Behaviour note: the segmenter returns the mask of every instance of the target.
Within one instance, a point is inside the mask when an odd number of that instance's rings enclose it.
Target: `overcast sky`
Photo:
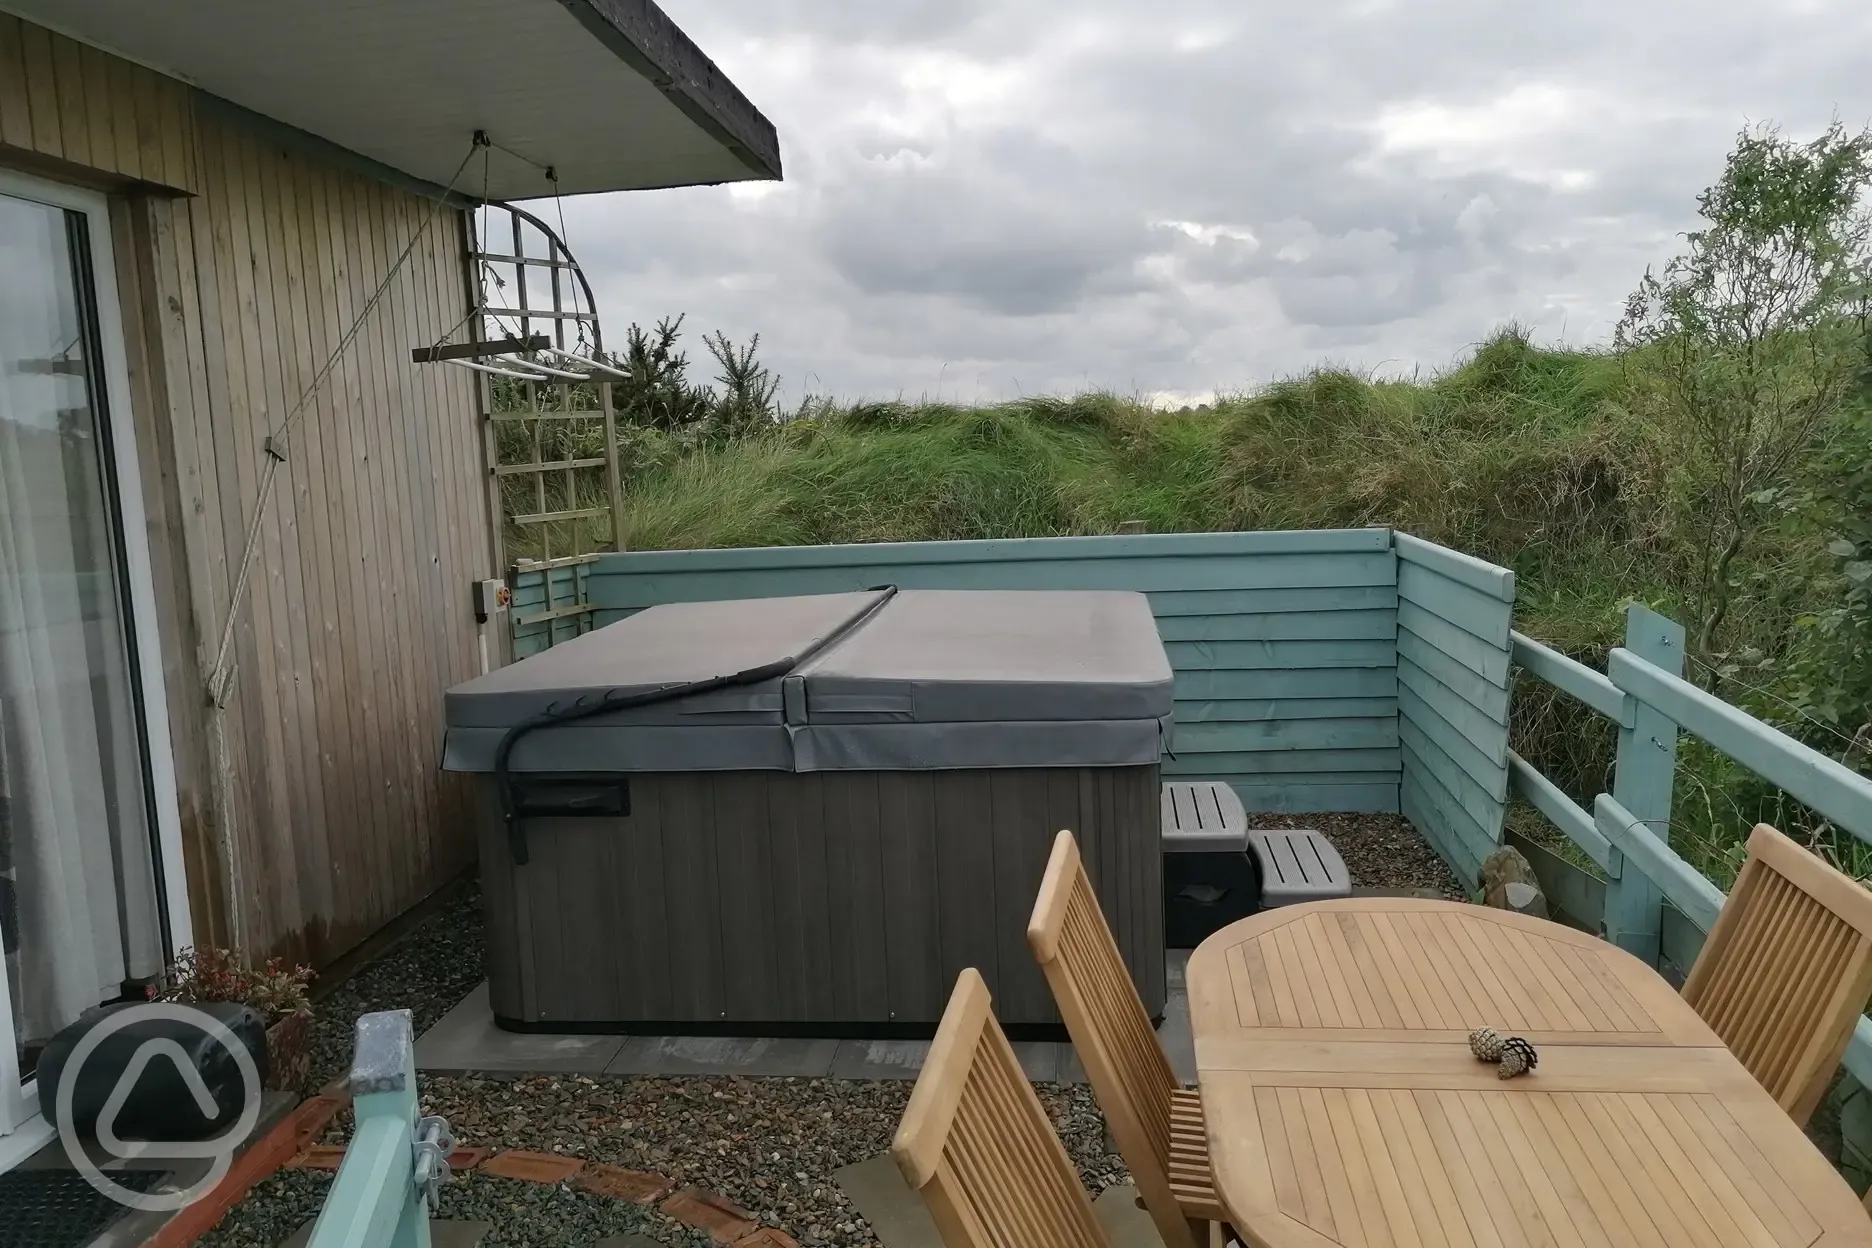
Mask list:
[[[1170,397],[1244,388],[1327,361],[1390,372],[1442,368],[1500,323],[1517,318],[1544,340],[1603,342],[1644,265],[1667,257],[1741,124],[1769,118],[1805,138],[1836,112],[1854,126],[1872,118],[1872,4],[1859,0],[1044,0],[660,0],[664,8],[779,128],[784,182],[582,198],[565,203],[569,242],[592,278],[613,346],[631,321],[687,312],[692,357],[704,330],[756,333],[790,404],[804,393],[976,401],[1095,388]]]

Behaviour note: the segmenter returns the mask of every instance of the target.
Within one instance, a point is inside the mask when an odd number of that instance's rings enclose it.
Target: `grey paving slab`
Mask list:
[[[658,1242],[636,1233],[628,1233],[623,1235],[607,1237],[595,1242],[590,1248],[664,1248]]]
[[[944,1248],[944,1244],[920,1196],[908,1186],[889,1154],[882,1154],[865,1161],[834,1171],[832,1177],[871,1227],[883,1248]]]
[[[504,1031],[495,1025],[488,1002],[487,987],[484,982],[417,1040],[415,1061],[419,1070],[600,1074],[625,1044],[622,1036],[521,1033]]]
[[[1186,969],[1192,950],[1171,949],[1166,951],[1166,987],[1171,992],[1182,990],[1186,987]]]
[[[830,1071],[831,1077],[849,1079],[915,1079],[932,1044],[928,1041],[876,1040],[848,1040],[840,1043]],[[1039,1083],[1057,1080],[1065,1045],[1052,1042],[1016,1042],[1012,1046],[1028,1078]]]
[[[1137,1190],[1130,1184],[1122,1184],[1105,1189],[1093,1202],[1095,1214],[1112,1238],[1115,1248],[1163,1248],[1163,1242],[1149,1215],[1138,1203]]]
[[[629,1037],[605,1069],[611,1075],[709,1075],[822,1077],[831,1072],[839,1042],[832,1039],[750,1038],[677,1036],[652,1037]]]
[[[491,1228],[489,1223],[474,1221],[463,1221],[432,1219],[429,1224],[431,1248],[477,1248]],[[316,1223],[316,1218],[306,1221],[286,1240],[278,1248],[306,1248]]]
[[[1187,992],[1180,989],[1170,993],[1166,1001],[1164,1019],[1157,1032],[1158,1038],[1177,1078],[1186,1084],[1193,1084],[1197,1076],[1193,1036]]]
[[[1187,1085],[1196,1082],[1196,1065],[1187,994],[1179,990],[1171,994],[1166,1003],[1165,1018],[1156,1033],[1177,1078]],[[1061,1045],[1055,1080],[1061,1083],[1083,1083],[1087,1081],[1086,1072],[1071,1045]]]

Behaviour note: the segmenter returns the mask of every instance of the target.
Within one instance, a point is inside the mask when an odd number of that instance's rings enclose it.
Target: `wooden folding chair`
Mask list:
[[[1084,870],[1073,834],[1063,830],[1056,838],[1028,928],[1028,942],[1047,979],[1111,1133],[1166,1248],[1205,1248],[1227,1220],[1213,1186],[1200,1094],[1180,1086],[1163,1051]]]
[[[1068,1156],[991,1010],[989,992],[979,973],[972,967],[961,972],[890,1149],[907,1183],[921,1193],[947,1248],[1113,1248]]]
[[[1749,838],[1747,860],[1683,988],[1683,996],[1792,1118],[1804,1125],[1827,1088],[1872,992],[1872,893],[1772,827],[1757,824]]]

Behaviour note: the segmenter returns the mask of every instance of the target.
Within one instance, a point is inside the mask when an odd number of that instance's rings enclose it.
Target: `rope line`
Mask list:
[[[224,709],[235,675],[229,656],[257,550],[262,522],[272,493],[279,465],[285,461],[284,439],[322,388],[363,326],[442,211],[477,150],[483,148],[483,136],[477,135],[440,197],[431,205],[430,211],[328,357],[287,414],[264,438],[263,448],[266,459],[253,512],[248,524],[244,546],[214,661],[207,680],[207,692],[216,709]]]

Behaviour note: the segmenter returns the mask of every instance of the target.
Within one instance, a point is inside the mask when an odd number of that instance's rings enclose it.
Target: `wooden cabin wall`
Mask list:
[[[442,885],[472,861],[462,788],[439,771],[444,689],[479,672],[468,583],[497,573],[477,416],[479,387],[468,370],[410,363],[409,353],[455,327],[469,304],[460,214],[247,128],[183,85],[0,14],[0,160],[43,172],[114,176],[113,223],[144,484],[197,943],[237,941],[248,950],[330,962]],[[233,641],[238,672],[225,709],[212,709],[205,694],[267,460],[264,448],[411,239],[420,234],[413,252],[326,383],[288,431]]]

